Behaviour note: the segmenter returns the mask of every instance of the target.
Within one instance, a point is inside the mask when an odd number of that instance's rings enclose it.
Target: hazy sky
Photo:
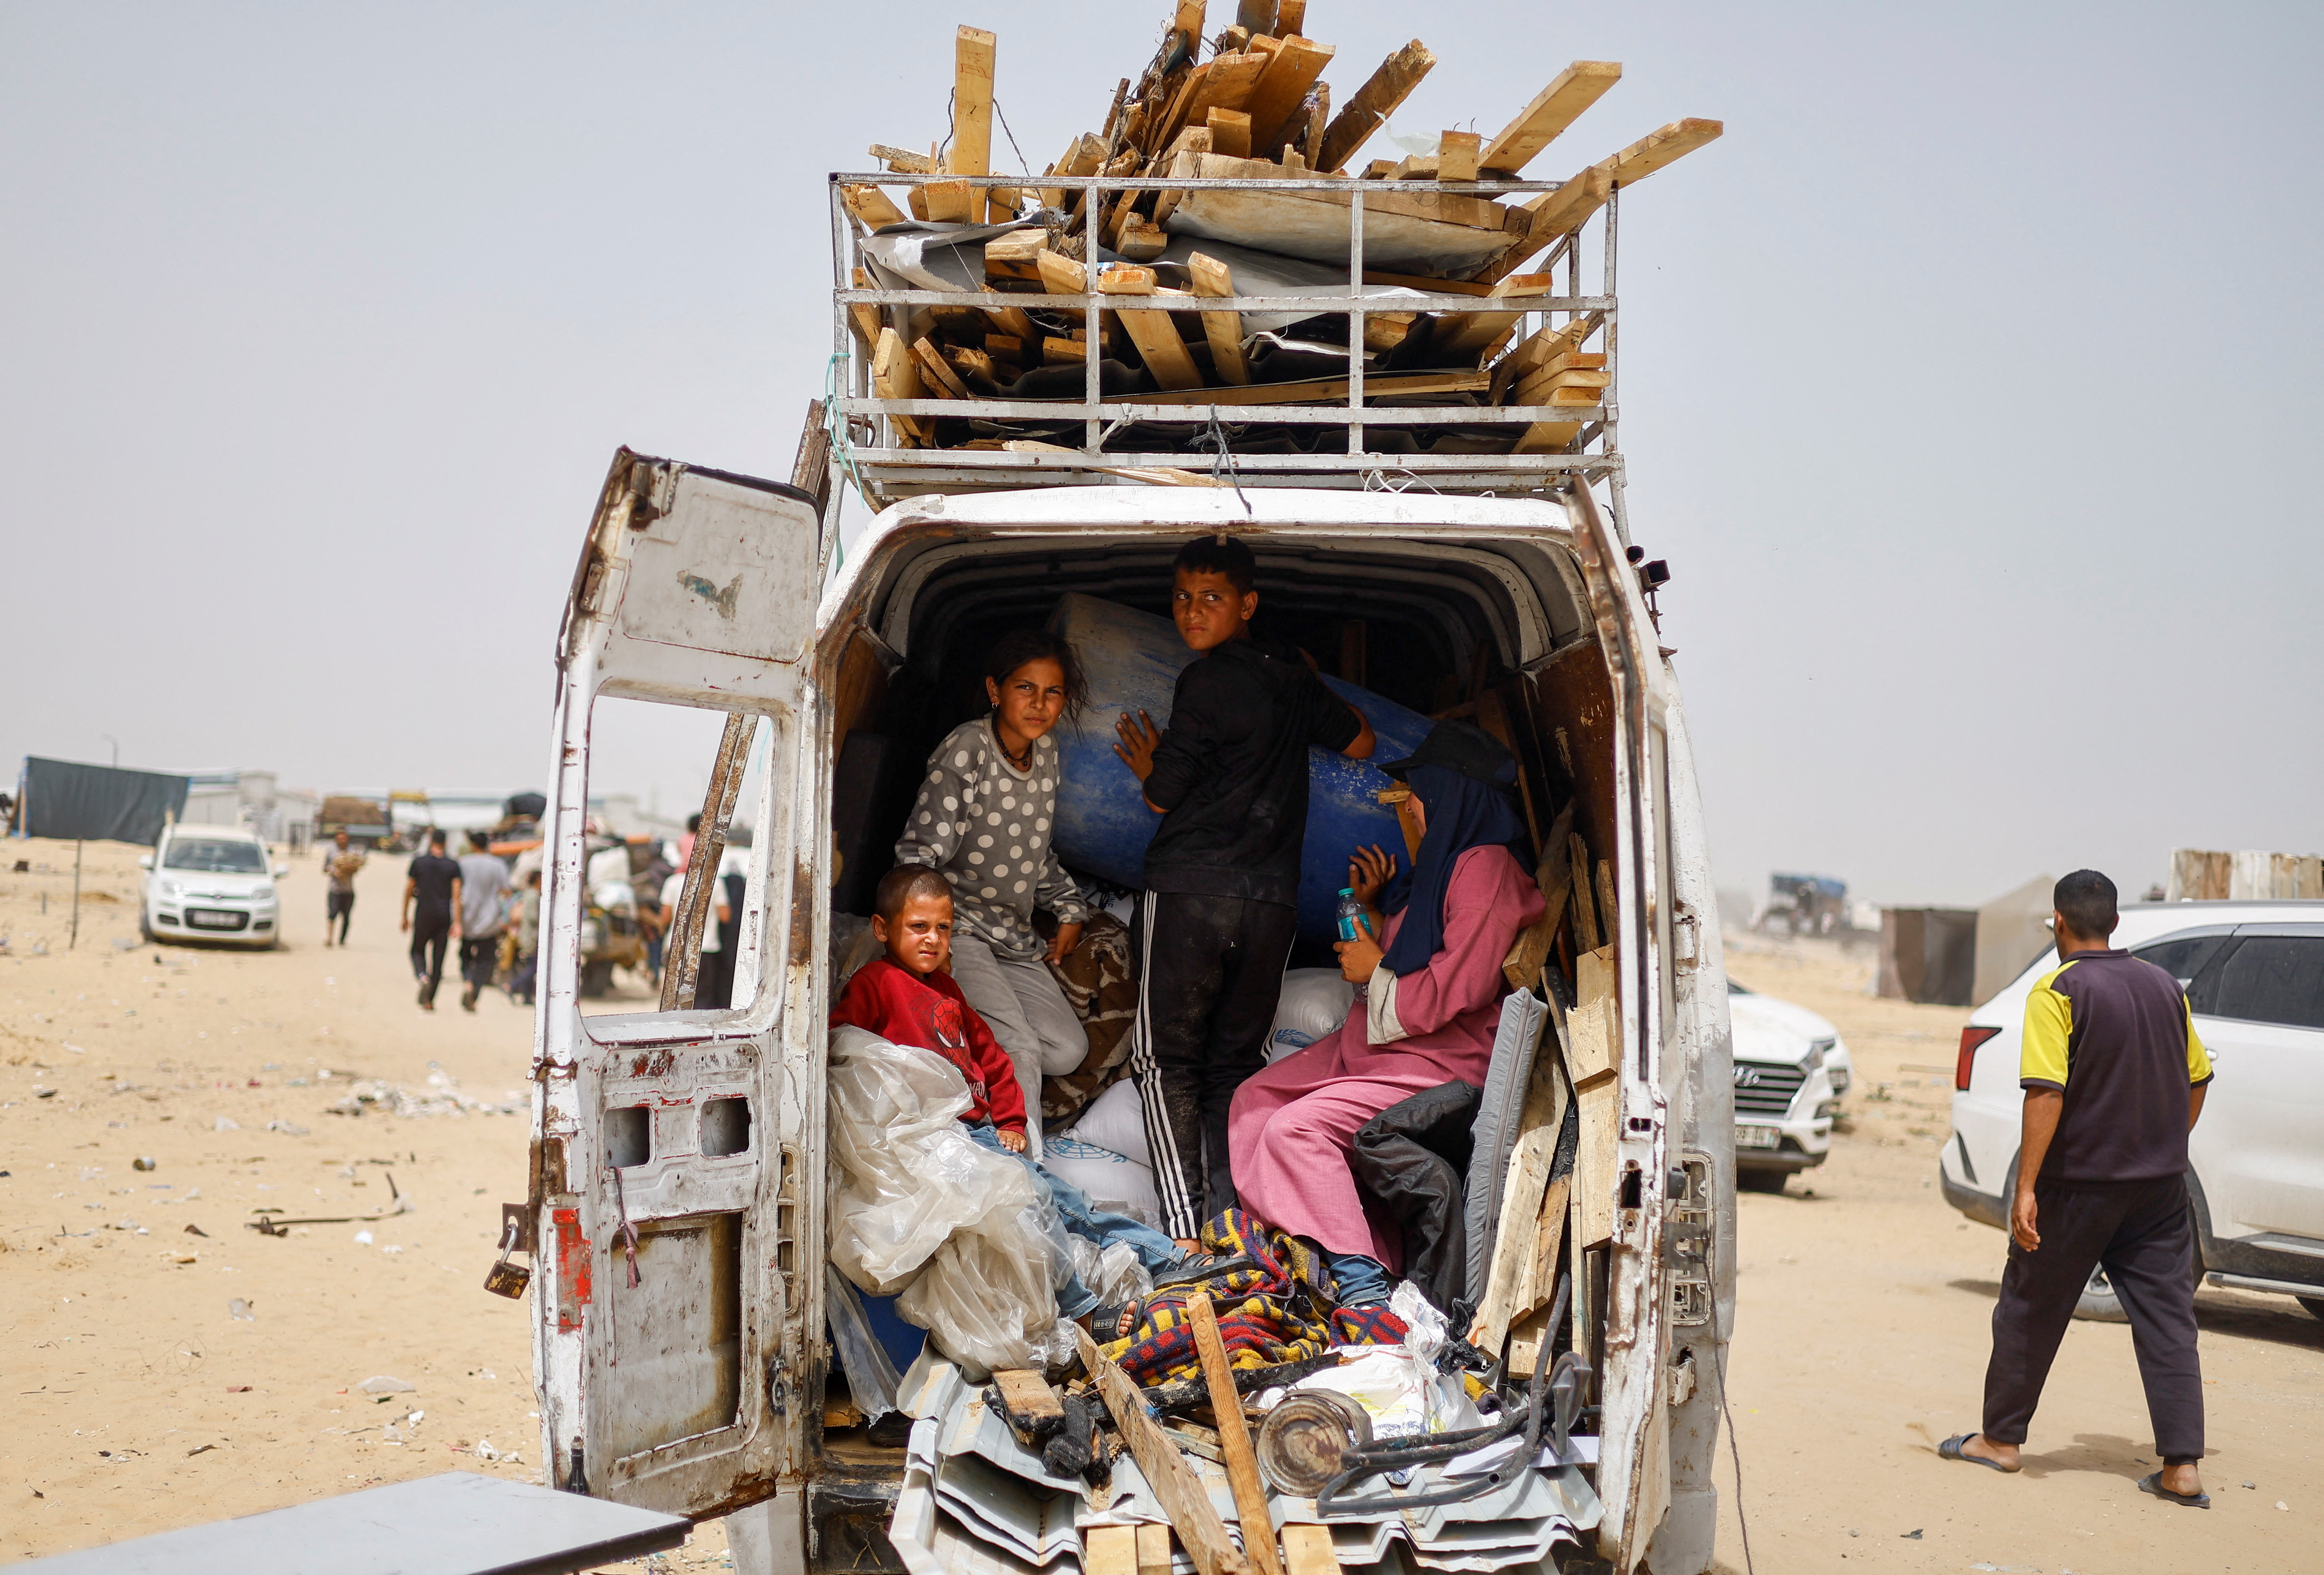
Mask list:
[[[1362,5],[1313,0],[1308,32],[1338,46],[1342,96],[1420,20],[1441,64],[1396,122],[1403,132],[1498,126],[1570,58],[1622,60],[1626,79],[1534,168],[1556,178],[1682,115],[1724,118],[1727,137],[1625,196],[1622,391],[1636,539],[1673,565],[1663,639],[1679,649],[1721,885],[1758,887],[1770,867],[1839,874],[1875,898],[1974,902],[2041,871],[2094,862],[2131,888],[2160,877],[2171,845],[2317,850],[2324,557],[2310,484],[2324,385],[2317,90],[2324,24],[2315,6]],[[0,4],[0,442],[10,463],[0,550],[0,762],[31,752],[140,766],[249,765],[300,784],[505,790],[537,784],[546,766],[555,622],[598,484],[615,446],[781,476],[830,349],[823,172],[943,135],[954,23],[998,30],[1000,106],[1036,169],[1102,118],[1113,82],[1148,55],[1167,6],[112,5]],[[697,791],[697,767],[638,759],[621,785],[677,802]]]

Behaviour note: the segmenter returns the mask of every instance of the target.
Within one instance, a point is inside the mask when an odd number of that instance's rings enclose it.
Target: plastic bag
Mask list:
[[[1103,1306],[1113,1306],[1147,1294],[1152,1288],[1151,1276],[1129,1245],[1119,1241],[1101,1249],[1095,1242],[1077,1234],[1069,1238],[1075,1274]]]
[[[830,1259],[860,1290],[880,1296],[902,1290],[954,1232],[999,1212],[1021,1210],[1037,1198],[1035,1184],[1020,1164],[977,1147],[959,1123],[970,1102],[965,1082],[956,1068],[931,1052],[893,1045],[857,1027],[833,1031],[827,1079],[833,1179],[830,1215]]]
[[[1399,1282],[1391,1296],[1390,1309],[1407,1324],[1407,1337],[1403,1344],[1361,1348],[1344,1365],[1312,1375],[1293,1386],[1294,1390],[1326,1389],[1344,1394],[1363,1406],[1370,1417],[1375,1440],[1439,1432],[1480,1425],[1483,1420],[1455,1374],[1439,1375],[1435,1360],[1447,1343],[1449,1329],[1443,1317],[1410,1282]]]
[[[959,1070],[931,1052],[893,1045],[857,1027],[833,1031],[827,1079],[833,1169],[830,1227],[830,1261],[854,1285],[874,1294],[898,1294],[897,1312],[976,1377],[991,1368],[1038,1366],[1056,1319],[1056,1293],[1073,1266],[1067,1238],[1056,1211],[1023,1162],[974,1144],[960,1123],[970,1100]]]
[[[1270,1064],[1332,1034],[1342,1025],[1354,1000],[1354,986],[1332,969],[1293,969],[1284,973],[1277,1010],[1265,1051]]]

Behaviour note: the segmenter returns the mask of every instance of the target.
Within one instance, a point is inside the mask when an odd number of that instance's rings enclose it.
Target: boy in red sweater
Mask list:
[[[904,864],[884,876],[875,894],[873,932],[887,952],[852,975],[830,1015],[831,1027],[859,1027],[893,1044],[932,1051],[959,1069],[967,1083],[972,1103],[963,1119],[973,1142],[1019,1156],[1053,1202],[1065,1230],[1104,1246],[1128,1243],[1149,1273],[1158,1276],[1181,1263],[1172,1239],[1126,1215],[1095,1210],[1083,1191],[1026,1157],[1026,1111],[1013,1064],[946,972],[950,957],[954,901],[945,876],[927,867]],[[1075,1275],[1057,1293],[1064,1315],[1085,1322],[1097,1307],[1097,1298]]]

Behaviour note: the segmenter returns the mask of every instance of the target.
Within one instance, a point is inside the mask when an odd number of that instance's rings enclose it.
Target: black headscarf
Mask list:
[[[1398,977],[1425,969],[1443,943],[1445,898],[1456,860],[1471,847],[1506,845],[1523,866],[1528,861],[1528,832],[1510,793],[1441,765],[1413,765],[1405,778],[1425,809],[1426,831],[1411,867],[1393,879],[1383,893],[1383,912],[1404,915],[1404,922],[1384,956],[1385,965]],[[1515,761],[1507,767],[1511,783],[1515,781]]]

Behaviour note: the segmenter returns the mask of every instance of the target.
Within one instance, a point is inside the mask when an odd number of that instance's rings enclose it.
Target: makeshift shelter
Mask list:
[[[2055,944],[2050,925],[2054,893],[2055,879],[2045,873],[1978,907],[1976,916],[1974,947],[1974,979],[1969,1004],[1987,1000],[2017,976],[2030,962]]]
[[[1886,907],[1883,909],[1877,988],[1879,996],[1928,1004],[1971,1006],[1976,977],[1978,912],[1972,909],[1926,907]]]

